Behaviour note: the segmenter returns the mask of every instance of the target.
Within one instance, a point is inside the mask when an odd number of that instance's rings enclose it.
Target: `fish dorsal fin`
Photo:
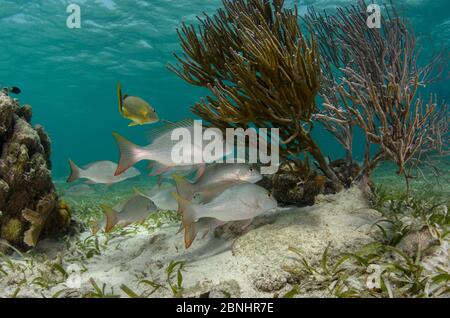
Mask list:
[[[151,129],[147,134],[147,136],[150,141],[154,141],[160,137],[173,130],[177,128],[189,127],[193,126],[194,120],[190,118],[177,122],[172,122],[164,121],[164,125]]]

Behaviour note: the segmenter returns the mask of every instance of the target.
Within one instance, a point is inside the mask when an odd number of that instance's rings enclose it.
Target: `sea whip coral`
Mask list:
[[[334,135],[347,151],[347,161],[352,162],[353,135],[356,125],[364,132],[366,143],[364,164],[359,177],[369,176],[380,161],[386,160],[394,162],[398,167],[398,173],[405,175],[407,181],[411,176],[411,170],[418,168],[420,164],[432,164],[430,159],[436,155],[443,156],[448,154],[448,104],[438,105],[437,98],[432,95],[427,103],[418,94],[420,88],[442,77],[448,57],[447,52],[443,51],[433,56],[429,62],[422,67],[418,65],[418,55],[415,35],[407,20],[400,18],[392,3],[385,5],[385,13],[381,18],[381,29],[369,28],[366,23],[368,17],[367,6],[364,1],[345,9],[339,7],[335,15],[319,14],[311,7],[306,20],[313,28],[320,44],[323,79],[320,93],[324,100],[322,112],[313,116],[318,120]]]
[[[416,37],[407,21],[400,18],[392,4],[386,7],[386,14],[382,16],[381,29],[370,29],[367,25],[367,6],[364,1],[348,8],[338,8],[335,15],[317,14],[312,8],[304,20],[309,28],[308,37],[302,30],[296,9],[284,9],[284,0],[223,0],[224,7],[212,16],[199,17],[200,27],[184,25],[178,32],[184,52],[182,56],[176,55],[179,64],[168,67],[189,83],[209,88],[212,95],[193,106],[193,112],[214,126],[223,129],[230,127],[280,127],[283,160],[291,162],[309,178],[314,176],[310,171],[307,159],[312,156],[322,172],[338,189],[351,184],[354,179],[365,180],[382,160],[390,160],[398,165],[398,172],[405,175],[407,180],[411,177],[410,170],[437,154],[446,154],[448,147],[448,105],[438,105],[435,96],[427,103],[417,96],[419,88],[433,81],[436,67],[444,64],[445,54],[436,55],[424,68],[417,65]],[[332,133],[347,152],[345,167],[328,162],[310,134],[316,122],[321,123]],[[362,128],[366,141],[365,160],[360,170],[353,162],[353,138],[355,127]],[[315,100],[318,92],[325,102],[317,108]],[[353,172],[350,177],[344,170]],[[335,170],[338,165],[342,171]]]

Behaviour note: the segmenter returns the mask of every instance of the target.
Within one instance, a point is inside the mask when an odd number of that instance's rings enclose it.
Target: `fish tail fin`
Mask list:
[[[197,230],[196,225],[197,224],[193,223],[192,224],[186,227],[185,230],[184,240],[185,242],[185,248],[187,249],[191,246],[197,235]]]
[[[114,227],[118,222],[118,217],[116,212],[110,207],[106,205],[101,205],[101,209],[102,208],[106,218],[105,233],[109,233]]]
[[[193,224],[196,220],[196,212],[194,208],[193,203],[186,199],[180,196],[179,194],[173,193],[174,196],[178,202],[179,208],[179,210],[182,216],[182,227],[186,228],[187,227]]]
[[[183,177],[179,175],[175,174],[172,176],[176,184],[176,187],[178,195],[183,198],[187,200],[192,200],[194,193],[194,188],[192,184]]]
[[[124,113],[122,112],[123,106],[123,100],[122,95],[121,84],[119,80],[117,87],[118,100],[119,112],[120,114]]]
[[[138,162],[142,160],[143,149],[137,145],[129,141],[117,133],[113,131],[113,135],[117,142],[119,149],[120,153],[120,157],[119,161],[118,166],[115,172],[115,176],[117,176],[124,172]]]
[[[81,177],[81,170],[73,161],[69,159],[69,163],[70,169],[71,170],[70,175],[67,180],[66,182],[69,183],[73,182]]]

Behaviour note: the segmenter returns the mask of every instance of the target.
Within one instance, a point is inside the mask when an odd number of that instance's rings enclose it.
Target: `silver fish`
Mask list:
[[[69,188],[65,191],[65,195],[74,196],[83,196],[95,193],[95,190],[91,188],[92,187],[86,184],[78,184],[80,185],[76,185]]]
[[[195,223],[204,218],[213,218],[221,222],[244,221],[248,224],[257,216],[265,213],[277,207],[277,202],[273,197],[270,192],[260,186],[249,183],[237,184],[227,189],[211,201],[205,204],[197,204],[187,200],[178,195],[176,197],[179,203],[179,207],[182,214],[182,226],[185,230],[185,245],[187,249],[192,243],[197,233],[195,229]],[[190,228],[194,223],[194,229]]]
[[[184,128],[188,130],[192,139],[196,133],[196,126],[192,120],[187,120],[173,124],[167,124],[161,128],[161,131],[157,130],[153,134],[153,142],[146,146],[139,146],[134,144],[118,134],[112,133],[118,144],[120,152],[120,160],[115,175],[119,175],[135,164],[143,160],[148,160],[155,161],[166,167],[183,166],[191,166],[196,158],[203,158],[203,150],[205,146],[211,146],[211,142],[202,139],[202,143],[200,144],[194,140],[191,140],[190,147],[184,150],[183,156],[191,160],[183,163],[177,163],[172,160],[172,150],[179,144],[179,140],[172,140],[172,132],[178,128]],[[213,140],[212,144],[224,148],[224,153],[215,155],[217,156],[209,159],[214,160],[221,159],[232,151],[232,147],[225,147],[225,142],[220,131],[212,131],[211,141]],[[199,162],[198,164],[204,164],[204,162]]]
[[[119,176],[115,176],[114,173],[117,168],[117,164],[113,162],[109,161],[100,161],[91,163],[87,165],[82,168],[78,167],[75,163],[69,160],[69,164],[71,169],[71,173],[66,182],[73,182],[79,179],[88,179],[88,183],[93,184],[112,184],[124,181],[125,180],[140,175],[140,171],[134,168]]]
[[[193,178],[197,180],[204,170],[204,165],[200,165],[182,166],[167,167],[162,165],[157,162],[150,162],[149,167],[152,169],[149,176],[158,176],[158,184],[161,184],[164,179],[166,180],[171,179],[174,174],[184,176],[188,176],[196,172],[196,174]]]
[[[164,210],[170,210],[172,211],[177,210],[178,206],[176,199],[172,195],[176,190],[175,186],[169,183],[162,183],[161,185],[157,185],[153,187],[150,191],[137,190],[138,193],[148,198],[154,202],[159,209]]]
[[[189,248],[196,236],[200,233],[202,234],[202,239],[206,237],[210,233],[214,231],[217,228],[227,223],[228,222],[221,221],[214,218],[202,218],[192,224],[186,229],[187,233],[185,235],[185,244],[186,248]],[[239,229],[243,230],[252,223],[253,219],[238,221],[234,222],[234,225]],[[180,233],[183,229],[181,226]]]
[[[105,219],[100,227],[104,225],[104,229],[106,233],[110,232],[114,227],[124,227],[137,222],[142,222],[153,212],[158,210],[158,209],[152,200],[139,194],[135,194],[125,202],[120,203],[114,207],[110,207],[106,205],[101,206],[103,210],[105,215]]]
[[[242,183],[246,182],[251,183],[256,183],[262,179],[262,175],[254,168],[246,164],[216,164],[212,165],[208,165],[205,171],[195,183],[191,183],[181,176],[175,175],[173,177],[176,183],[178,195],[190,201],[197,193],[202,202],[208,202],[226,189],[237,183]]]

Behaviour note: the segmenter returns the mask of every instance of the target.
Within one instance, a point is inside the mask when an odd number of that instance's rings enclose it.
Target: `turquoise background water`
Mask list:
[[[0,86],[18,85],[22,90],[20,102],[32,104],[34,113],[33,122],[42,124],[50,134],[53,142],[53,160],[54,174],[58,178],[68,174],[67,159],[71,158],[81,164],[99,160],[116,160],[118,156],[116,145],[111,135],[111,131],[117,131],[137,142],[145,143],[147,127],[127,127],[128,122],[117,113],[116,85],[118,80],[122,82],[125,92],[145,98],[156,108],[160,117],[174,121],[190,116],[189,108],[205,94],[205,90],[188,85],[166,69],[167,63],[175,61],[171,53],[180,51],[176,30],[183,22],[194,22],[195,16],[204,11],[211,13],[222,4],[217,0],[81,0],[75,1],[53,0],[30,1],[0,0]],[[401,14],[411,18],[424,52],[429,52],[432,45],[449,44],[450,32],[450,0],[412,0],[408,1],[394,1]],[[66,9],[71,2],[81,6],[82,29],[70,29],[66,27]],[[315,5],[320,9],[332,9],[338,4],[348,4],[356,1],[319,0],[315,1],[287,1],[288,7],[295,2],[300,5],[300,14],[305,13],[307,5]],[[317,135],[320,142],[333,157],[338,157],[341,151],[327,134],[318,130]],[[443,99],[449,99],[448,82],[432,88]]]

